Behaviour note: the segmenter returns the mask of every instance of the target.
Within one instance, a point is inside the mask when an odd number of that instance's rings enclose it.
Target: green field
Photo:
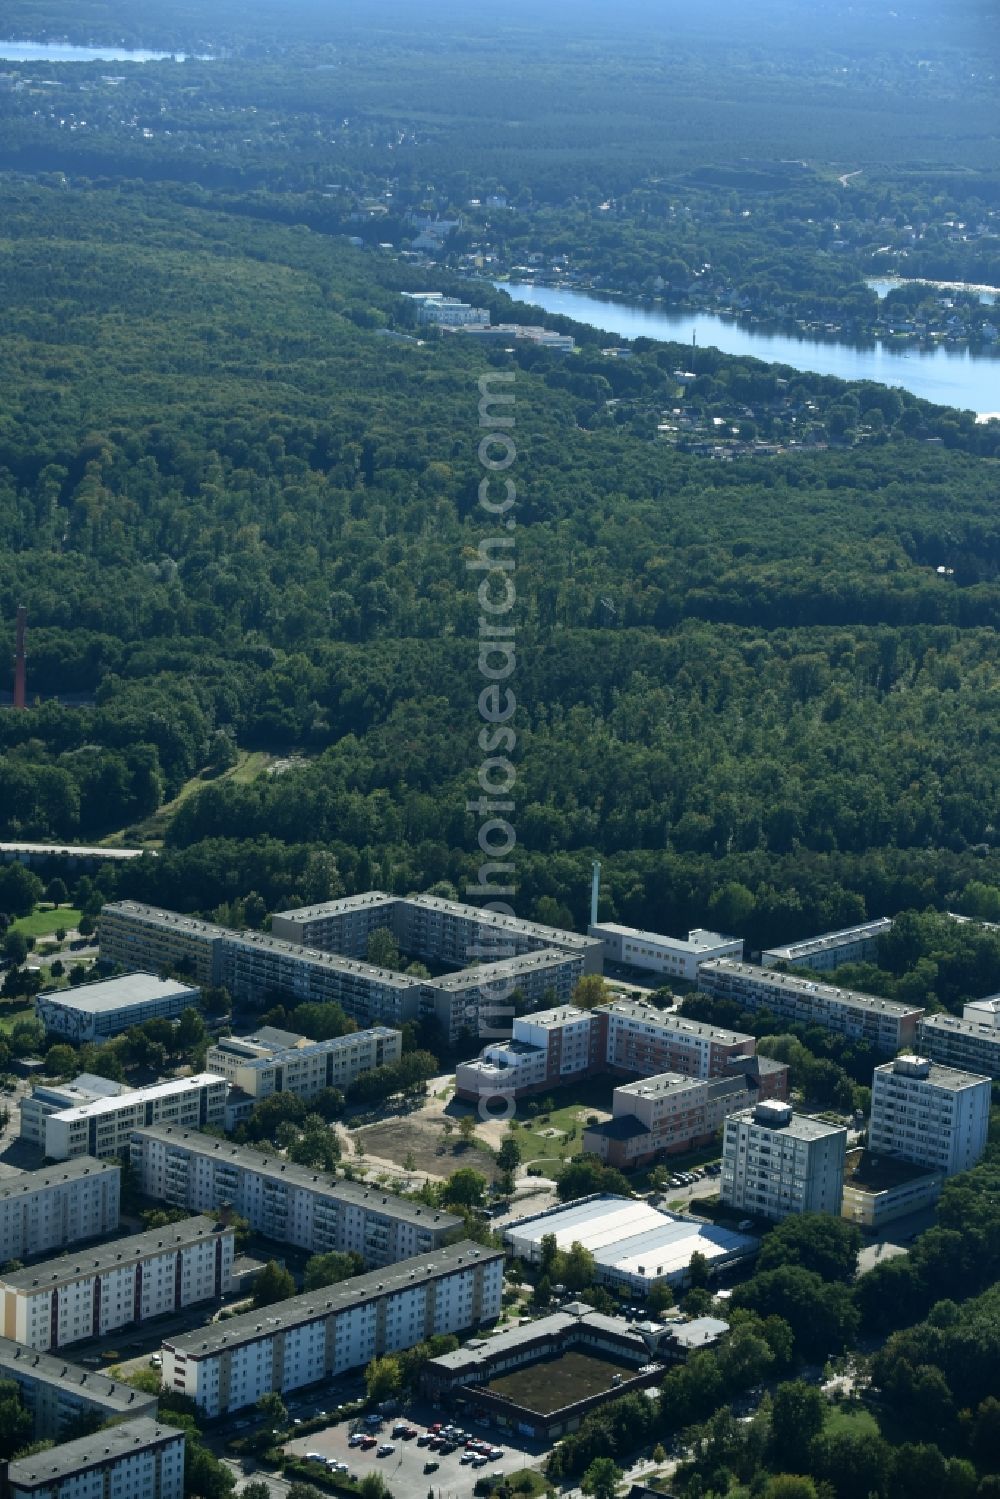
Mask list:
[[[521,1148],[523,1164],[555,1168],[581,1152],[583,1135],[588,1116],[594,1113],[610,1114],[612,1086],[609,1080],[596,1079],[569,1089],[558,1090],[552,1095],[557,1107],[533,1118],[519,1117],[516,1137]]]
[[[33,1018],[33,1007],[30,1003],[6,1006],[0,1010],[0,1033],[9,1034],[14,1026],[19,1020]]]
[[[860,1404],[840,1405],[831,1404],[827,1413],[825,1425],[825,1432],[830,1435],[848,1432],[861,1437],[870,1438],[878,1436],[881,1432],[878,1423],[869,1410]]]
[[[29,916],[16,920],[12,925],[13,929],[21,932],[27,937],[41,938],[52,935],[57,929],[64,928],[68,931],[77,927],[82,915],[79,909],[67,906],[61,906],[55,909],[47,905],[41,905]]]

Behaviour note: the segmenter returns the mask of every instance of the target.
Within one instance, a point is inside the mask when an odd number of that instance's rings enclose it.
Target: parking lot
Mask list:
[[[379,1471],[397,1499],[426,1499],[429,1487],[444,1499],[467,1499],[473,1492],[475,1481],[483,1474],[515,1472],[539,1460],[539,1454],[511,1445],[506,1434],[477,1421],[464,1427],[471,1437],[488,1441],[503,1450],[503,1456],[476,1467],[461,1461],[466,1449],[461,1443],[449,1454],[418,1445],[418,1438],[427,1432],[427,1423],[446,1419],[431,1409],[421,1410],[422,1419],[412,1416],[389,1418],[374,1433],[378,1445],[367,1450],[350,1446],[351,1431],[368,1430],[363,1422],[344,1422],[308,1436],[293,1438],[286,1446],[287,1451],[303,1457],[307,1452],[346,1463],[348,1472],[361,1479],[370,1471]],[[397,1418],[416,1428],[417,1436],[408,1439],[392,1437]],[[377,1457],[378,1447],[385,1442],[395,1449],[387,1456]],[[429,1472],[425,1470],[430,1462],[438,1465]]]

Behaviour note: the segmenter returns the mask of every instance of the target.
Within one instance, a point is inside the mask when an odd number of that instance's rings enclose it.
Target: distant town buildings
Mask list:
[[[32,1349],[45,1351],[106,1334],[208,1300],[220,1298],[227,1291],[234,1254],[234,1230],[208,1217],[200,1216],[14,1271],[0,1272],[0,1301],[6,1333]]]
[[[765,1010],[776,1016],[807,1025],[818,1025],[835,1033],[866,1041],[882,1053],[890,1054],[916,1043],[918,1022],[924,1011],[919,1007],[825,984],[796,973],[782,973],[766,968],[723,959],[704,962],[698,969],[698,989],[712,997],[732,1000],[751,1012]]]
[[[0,1263],[54,1251],[114,1232],[119,1227],[121,1171],[119,1165],[82,1155],[69,1162],[0,1179]]]
[[[605,963],[612,962],[690,982],[696,981],[698,964],[710,958],[733,957],[741,961],[745,953],[743,940],[698,928],[689,932],[687,939],[674,938],[613,923],[599,923],[588,926],[588,934],[601,940]]]
[[[162,1351],[164,1384],[191,1397],[209,1418],[247,1407],[271,1391],[284,1393],[366,1365],[377,1356],[403,1350],[435,1334],[461,1333],[496,1320],[501,1310],[504,1254],[466,1239],[381,1269],[164,1342]]]
[[[990,1077],[964,1072],[915,1055],[902,1055],[874,1070],[868,1148],[873,1156],[890,1155],[949,1176],[973,1167],[983,1155],[987,1139],[992,1087]]]
[[[366,1184],[336,1178],[298,1165],[283,1158],[190,1130],[168,1127],[137,1128],[131,1145],[131,1164],[141,1191],[152,1199],[197,1212],[211,1212],[227,1207],[248,1220],[252,1229],[279,1242],[295,1245],[312,1253],[355,1250],[368,1265],[384,1265],[437,1248],[456,1236],[463,1220],[453,1215]]]
[[[730,1115],[725,1121],[720,1196],[724,1204],[753,1216],[778,1220],[793,1213],[812,1212],[841,1213],[845,1170],[847,1129],[794,1113],[788,1102],[764,1101],[750,1109]]]
[[[113,978],[64,989],[39,993],[34,1002],[35,1012],[50,1037],[64,1039],[74,1044],[98,1041],[122,1033],[130,1027],[154,1019],[179,1017],[186,1008],[199,1006],[199,988],[144,972],[135,972]]]
[[[782,962],[791,966],[806,968],[816,971],[828,971],[843,964],[873,961],[877,959],[878,939],[892,929],[893,923],[890,918],[881,918],[843,929],[765,950],[761,956],[762,966],[767,967]]]

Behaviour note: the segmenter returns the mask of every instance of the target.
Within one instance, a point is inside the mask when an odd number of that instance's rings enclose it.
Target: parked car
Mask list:
[[[395,1446],[391,1443],[382,1443],[377,1448],[376,1456],[379,1458],[385,1458],[392,1455],[395,1451]]]
[[[479,1454],[473,1458],[472,1466],[476,1468],[480,1468],[488,1464],[489,1458],[483,1454]]]
[[[365,1435],[359,1444],[361,1450],[369,1451],[377,1446],[377,1439],[373,1436]]]
[[[436,1461],[427,1461],[424,1465],[423,1473],[428,1474],[437,1471],[439,1468],[439,1463]]]
[[[421,1447],[426,1447],[432,1440],[432,1435],[428,1432],[420,1434],[417,1438],[417,1445]]]

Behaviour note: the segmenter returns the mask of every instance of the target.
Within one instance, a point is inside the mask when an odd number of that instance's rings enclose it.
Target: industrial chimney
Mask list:
[[[592,864],[592,881],[590,927],[596,926],[598,921],[598,910],[600,887],[601,863],[595,860]]]
[[[17,613],[16,625],[15,666],[13,706],[18,709],[24,709],[26,705],[26,652],[25,645],[27,610],[24,605],[19,605]]]

